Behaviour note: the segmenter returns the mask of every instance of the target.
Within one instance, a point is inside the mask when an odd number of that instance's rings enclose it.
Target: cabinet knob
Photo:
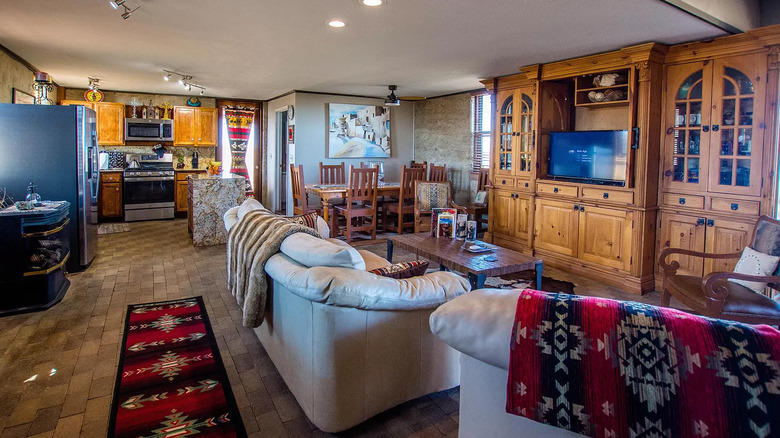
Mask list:
[[[667,177],[671,177],[673,173],[672,170],[668,169],[666,171],[665,169],[664,176]]]
[[[524,185],[526,188],[529,187],[529,183],[527,181]]]
[[[731,207],[731,210],[736,211],[737,211],[739,207],[738,203],[732,203],[730,207]]]
[[[577,211],[581,208],[580,207],[578,204],[574,204],[574,210]]]
[[[584,212],[585,210],[585,206],[580,206],[580,211]]]
[[[502,180],[502,185],[506,185],[506,180]]]
[[[558,193],[559,192],[559,188],[558,187],[554,187],[553,191],[554,193]]]
[[[609,194],[608,192],[604,192],[603,195],[603,199],[607,199],[609,198]]]
[[[714,220],[712,219],[708,219],[707,222],[707,226],[710,227],[714,226]]]
[[[686,201],[686,198],[682,197],[680,198],[679,199],[679,204],[681,205],[685,205]]]
[[[718,132],[719,130],[719,125],[713,125],[712,127],[712,131],[714,132]]]
[[[700,226],[705,224],[705,218],[698,218],[696,224],[696,226]]]
[[[702,129],[703,132],[709,132],[709,126],[703,126]]]
[[[194,141],[194,138],[191,138],[191,141]]]

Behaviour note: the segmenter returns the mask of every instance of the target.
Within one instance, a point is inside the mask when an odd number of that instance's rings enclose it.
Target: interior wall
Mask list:
[[[34,73],[23,64],[12,58],[0,49],[0,103],[12,103],[13,87],[34,96],[36,94],[32,88],[34,77]],[[56,87],[49,93],[49,97],[55,104],[57,101],[57,88]]]
[[[360,162],[375,161],[384,161],[385,181],[399,181],[402,165],[408,165],[415,156],[414,136],[415,124],[415,105],[410,102],[402,102],[400,106],[390,107],[391,130],[390,134],[391,158],[360,158],[332,159],[328,158],[327,144],[329,135],[328,124],[328,103],[382,105],[384,100],[378,99],[297,92],[294,97],[295,105],[295,163],[304,165],[304,178],[306,183],[318,183],[319,163],[336,164],[344,161],[348,171],[350,164],[359,168]],[[270,118],[268,124],[270,129],[272,122]],[[272,113],[275,105],[270,105]],[[269,146],[272,138],[269,134]],[[316,201],[310,197],[310,203]]]
[[[663,0],[669,3],[700,17],[715,22],[719,21],[744,32],[761,26],[761,13],[759,0]]]
[[[760,0],[759,3],[760,4],[761,26],[767,26],[776,24],[780,24],[780,1],[776,0]]]
[[[453,184],[455,203],[466,204],[473,200],[476,190],[476,179],[471,179],[472,151],[472,110],[470,93],[464,93],[456,95],[416,102],[414,120],[414,157],[415,161],[426,161],[438,165],[447,164],[448,176]]]

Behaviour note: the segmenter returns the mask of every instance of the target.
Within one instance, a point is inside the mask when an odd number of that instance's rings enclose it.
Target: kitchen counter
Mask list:
[[[98,171],[103,172],[122,172],[126,169],[122,168],[110,168],[108,169],[101,169]]]
[[[238,176],[213,178],[207,174],[194,174],[187,175],[189,204],[188,213],[193,242],[194,246],[202,246],[222,244],[227,243],[227,233],[223,220],[223,215],[229,208],[240,205],[246,198],[246,179]]]

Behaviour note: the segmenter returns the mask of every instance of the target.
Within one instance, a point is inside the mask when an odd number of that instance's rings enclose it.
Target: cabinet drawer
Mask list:
[[[622,203],[631,204],[634,202],[634,192],[612,190],[608,189],[592,187],[582,187],[582,198],[592,200],[604,200]]]
[[[526,180],[519,179],[517,180],[516,181],[516,188],[517,188],[521,191],[530,191],[531,183],[530,181]]]
[[[537,192],[540,193],[555,194],[563,196],[569,196],[574,197],[578,196],[578,186],[571,186],[555,184],[543,183],[537,183]]]
[[[513,178],[509,178],[500,176],[498,176],[494,182],[493,180],[493,185],[497,188],[514,188],[515,186],[515,181]]]
[[[732,212],[743,213],[741,214],[759,215],[760,203],[756,201],[750,201],[721,198],[717,198],[713,197],[711,200],[711,204],[710,209],[715,211]]]
[[[106,182],[121,182],[122,180],[122,173],[120,172],[101,172],[100,175],[100,181],[105,183]]]
[[[686,207],[700,209],[704,209],[704,197],[700,196],[683,194],[665,193],[663,196],[663,204],[668,206],[679,207]]]

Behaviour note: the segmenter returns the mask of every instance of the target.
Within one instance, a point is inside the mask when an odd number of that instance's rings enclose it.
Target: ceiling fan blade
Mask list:
[[[426,100],[426,97],[422,96],[399,96],[399,99],[405,101],[417,101]]]

